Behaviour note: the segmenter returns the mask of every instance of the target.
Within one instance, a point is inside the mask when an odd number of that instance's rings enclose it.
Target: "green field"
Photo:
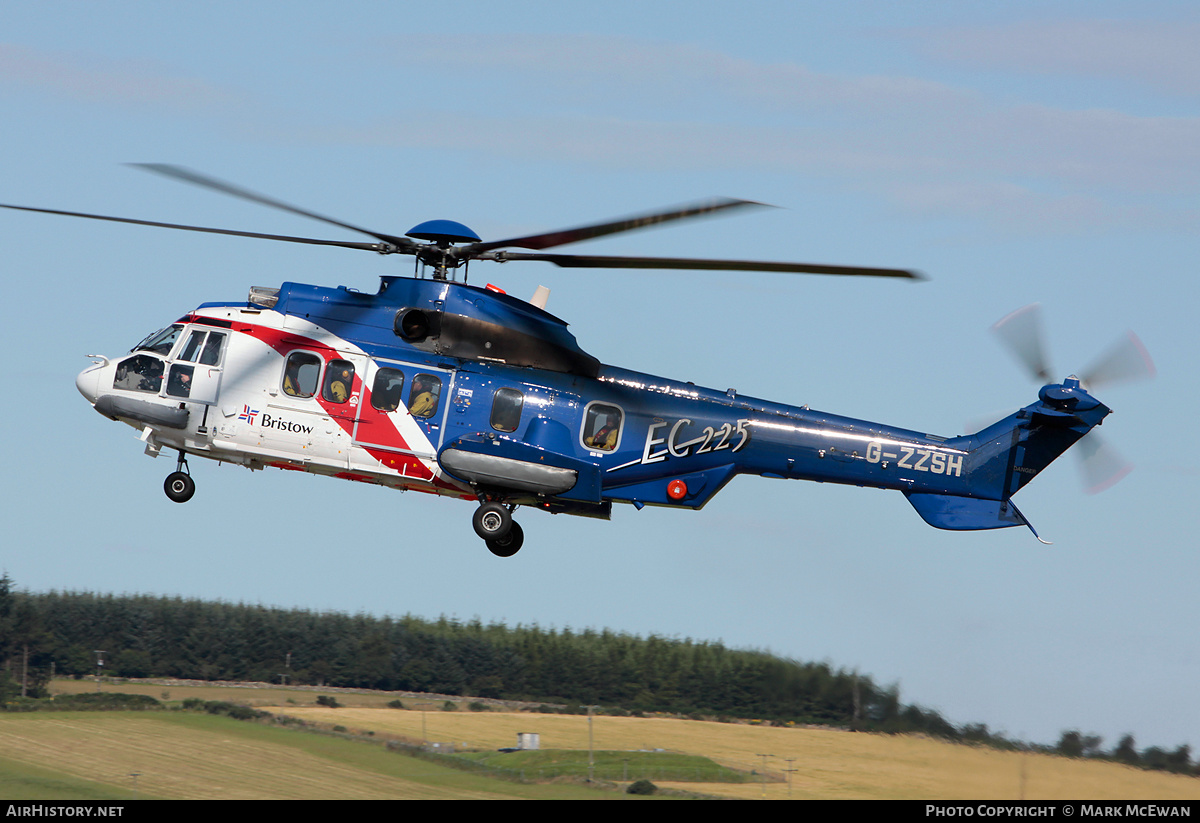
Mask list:
[[[571,776],[590,776],[595,780],[626,784],[644,778],[659,783],[671,782],[694,783],[745,783],[755,779],[754,774],[724,767],[705,757],[671,752],[613,751],[592,751],[569,749],[552,749],[532,751],[504,752],[491,750],[467,752],[453,755],[455,759],[514,778],[534,780],[545,780]]]
[[[191,799],[548,799],[621,798],[625,796],[569,784],[519,784],[479,776],[391,752],[378,745],[200,714],[176,712],[68,712],[0,714],[0,787],[7,799],[128,799],[134,797],[133,773],[137,772],[137,796],[142,798]]]

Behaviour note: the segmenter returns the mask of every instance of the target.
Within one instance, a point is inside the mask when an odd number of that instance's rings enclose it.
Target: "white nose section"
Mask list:
[[[94,405],[99,395],[99,384],[100,376],[107,364],[107,362],[93,364],[77,375],[75,383],[78,390],[88,401]]]

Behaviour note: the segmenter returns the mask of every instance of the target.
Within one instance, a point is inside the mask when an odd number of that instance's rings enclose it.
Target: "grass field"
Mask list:
[[[861,734],[821,729],[779,728],[660,718],[594,717],[593,724],[594,747],[606,750],[657,749],[703,755],[739,771],[761,769],[767,752],[765,771],[780,778],[793,768],[790,795],[796,799],[884,798],[901,799],[1200,799],[1200,779],[1144,771],[1115,764],[958,745],[920,737]],[[589,743],[587,717],[522,713],[427,712],[380,709],[301,707],[266,709],[312,721],[339,724],[348,728],[452,744],[461,748],[493,749],[516,744],[518,732],[538,732],[543,748],[587,749]],[[786,799],[790,793],[787,781],[743,784],[662,784],[724,797]]]
[[[191,713],[148,713],[0,714],[0,796],[50,799],[115,796],[83,792],[132,792],[131,772],[137,771],[139,796],[171,798],[617,798],[625,796],[570,784],[524,785],[479,777],[385,751],[382,746]],[[823,729],[792,729],[659,718],[597,717],[591,726],[595,749],[612,752],[657,750],[702,756],[739,771],[765,770],[774,780],[739,784],[654,781],[660,785],[722,797],[787,799],[982,799],[1171,800],[1200,798],[1200,780],[1099,762],[992,750],[917,737],[859,734]],[[491,751],[516,744],[518,732],[538,732],[543,749],[588,749],[587,717],[519,712],[440,711],[445,699],[416,701],[404,697],[405,710],[385,708],[396,695],[335,693],[342,709],[315,706],[319,691],[121,684],[104,689],[147,694],[176,701],[191,697],[239,702],[313,722],[414,741],[437,741],[465,749]],[[94,691],[94,684],[59,682],[55,691]]]
[[[196,799],[578,799],[623,796],[572,785],[524,785],[483,778],[390,752],[379,746],[206,715],[177,712],[0,714],[0,785],[9,799],[133,798],[135,771],[139,798]]]

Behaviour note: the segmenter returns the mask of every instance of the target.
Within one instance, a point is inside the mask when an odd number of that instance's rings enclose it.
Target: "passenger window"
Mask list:
[[[491,426],[498,431],[507,432],[515,431],[519,424],[523,406],[523,395],[520,391],[510,388],[502,388],[497,391],[494,397],[490,420]]]
[[[288,358],[285,368],[283,384],[283,390],[287,395],[300,398],[312,398],[317,388],[321,362],[320,358],[313,354],[306,352],[293,352]]]
[[[387,368],[380,368],[377,372],[373,383],[371,401],[372,406],[381,411],[389,412],[397,410],[401,402],[404,378],[403,373],[397,369]]]
[[[136,355],[120,362],[115,371],[113,388],[127,390],[147,392],[157,394],[161,388],[164,371],[164,361],[149,355]]]
[[[590,448],[602,451],[614,451],[619,443],[623,414],[619,408],[607,404],[595,403],[588,406],[585,416],[585,423],[583,431],[583,439],[584,445]]]
[[[428,418],[433,416],[437,411],[442,383],[439,377],[428,374],[419,374],[414,377],[408,401],[409,412],[415,417]]]
[[[345,403],[349,398],[353,388],[354,370],[353,364],[344,360],[332,360],[327,369],[323,392],[323,398],[328,401],[336,403]]]

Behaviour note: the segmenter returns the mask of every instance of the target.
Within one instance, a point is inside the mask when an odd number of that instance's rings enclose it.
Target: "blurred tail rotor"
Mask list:
[[[1034,378],[1040,380],[1044,383],[1051,380],[1051,371],[1047,361],[1040,304],[1034,303],[1018,309],[995,323],[991,328],[1000,338],[1002,342]]]
[[[1043,383],[1052,382],[1054,373],[1046,354],[1040,304],[1035,303],[1014,311],[993,325],[992,329],[1001,341],[1033,377]],[[1083,372],[1079,379],[1089,391],[1097,387],[1150,378],[1157,373],[1148,351],[1133,332],[1128,332]],[[1080,441],[1076,450],[1079,456],[1085,491],[1090,494],[1098,493],[1114,485],[1132,470],[1133,466],[1094,431]]]
[[[1084,371],[1080,378],[1086,387],[1098,387],[1151,378],[1156,375],[1156,369],[1148,352],[1137,336],[1131,330]]]

